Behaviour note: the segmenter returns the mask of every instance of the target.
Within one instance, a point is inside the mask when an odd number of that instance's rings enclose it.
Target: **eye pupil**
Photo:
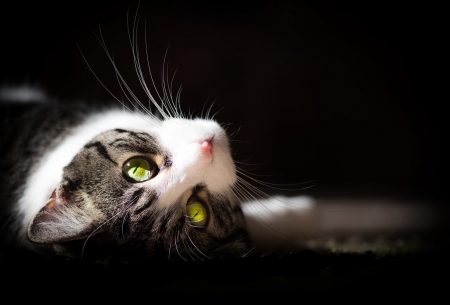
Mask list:
[[[152,178],[153,168],[152,163],[142,158],[134,158],[129,160],[124,164],[123,169],[124,176],[129,180],[133,182],[140,182],[148,180]]]

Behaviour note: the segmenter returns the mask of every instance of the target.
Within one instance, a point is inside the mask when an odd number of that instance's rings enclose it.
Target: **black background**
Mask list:
[[[219,111],[215,118],[223,124],[231,123],[228,128],[230,133],[236,132],[232,144],[236,160],[251,164],[244,168],[252,173],[265,176],[259,179],[274,183],[305,183],[289,188],[315,187],[296,192],[318,197],[329,196],[397,197],[425,199],[444,203],[446,186],[446,157],[442,146],[447,135],[445,107],[445,97],[438,94],[445,81],[439,74],[442,65],[440,57],[443,47],[442,24],[439,7],[393,1],[366,1],[362,4],[345,1],[141,1],[139,27],[141,59],[146,67],[144,35],[146,29],[150,66],[160,88],[160,73],[166,51],[170,78],[177,69],[173,92],[182,84],[181,102],[184,110],[199,114],[213,102],[212,113]],[[127,31],[126,12],[130,12],[130,25],[136,10],[136,1],[70,1],[60,3],[23,1],[9,3],[1,9],[1,83],[9,85],[26,84],[41,86],[52,96],[64,102],[83,100],[93,103],[117,103],[94,77],[81,56],[77,43],[97,76],[119,99],[123,97],[110,62],[95,37],[100,26],[107,46],[125,79],[141,100],[147,101],[135,75]]]

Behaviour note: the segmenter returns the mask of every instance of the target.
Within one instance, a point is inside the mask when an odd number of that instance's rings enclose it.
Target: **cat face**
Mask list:
[[[47,203],[32,220],[28,228],[28,237],[35,243],[58,243],[85,253],[101,251],[109,254],[173,257],[184,259],[202,259],[213,256],[241,256],[249,251],[249,241],[240,205],[233,193],[232,187],[236,180],[235,166],[231,157],[227,135],[220,125],[213,121],[197,119],[193,120],[170,118],[162,122],[151,118],[151,127],[140,129],[115,129],[106,131],[96,136],[81,149],[64,169],[63,178],[50,197]],[[82,249],[76,246],[82,244]]]

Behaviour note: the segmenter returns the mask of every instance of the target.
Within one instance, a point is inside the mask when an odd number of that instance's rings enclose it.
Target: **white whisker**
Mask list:
[[[83,244],[81,252],[81,257],[85,256],[84,255],[84,250],[87,243],[91,236],[96,232],[102,227],[108,223],[115,218],[119,216],[122,212],[126,210],[132,205],[135,203],[138,196],[134,197],[136,198],[131,199],[129,203],[125,205],[126,206],[110,218],[109,219],[105,221],[89,234],[89,236],[88,236]]]
[[[175,244],[176,250],[180,258],[181,258],[185,261],[187,261],[180,253],[178,249],[178,241],[177,241],[179,234],[178,225],[177,225],[175,237]]]
[[[316,185],[309,186],[299,189],[289,189],[274,187],[282,185],[284,186],[295,185],[303,184],[313,182],[315,181],[312,181],[314,180],[305,182],[292,184],[279,184],[263,182],[263,181],[251,177],[247,174],[245,174],[243,170],[237,170],[237,173],[259,184],[269,188],[274,189],[286,191],[296,191],[303,190],[316,186]]]
[[[187,236],[188,238],[191,243],[199,253],[203,255],[205,257],[209,259],[211,258],[206,255],[199,249],[198,248],[192,240],[188,234]]]
[[[268,230],[282,238],[287,239],[285,236],[298,237],[302,236],[293,235],[281,230],[275,226],[271,224],[269,218],[265,214],[261,212],[257,209],[252,206],[252,204],[258,204],[267,211],[271,214],[276,215],[274,212],[267,207],[254,196],[246,189],[242,188],[238,185],[233,186],[233,191],[236,191],[242,197],[246,199],[246,206],[252,209],[255,214],[260,215],[258,218],[255,218],[258,222]],[[267,220],[264,222],[261,221],[260,218]],[[284,221],[289,221],[285,219],[281,219]],[[282,233],[278,234],[277,232]]]
[[[196,257],[202,261],[205,261],[195,253],[190,247],[188,243],[187,244],[184,238],[183,240],[183,244],[186,250],[187,249],[188,254],[191,258],[191,259],[195,261],[195,259],[188,253],[191,253]]]

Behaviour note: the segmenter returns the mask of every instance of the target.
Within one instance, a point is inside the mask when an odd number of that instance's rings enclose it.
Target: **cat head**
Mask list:
[[[241,207],[232,189],[236,179],[235,166],[231,158],[228,137],[219,124],[211,120],[170,118],[161,122],[151,118],[146,128],[132,128],[108,130],[96,136],[81,149],[64,169],[62,181],[56,187],[45,206],[34,216],[28,227],[28,237],[32,242],[44,244],[60,244],[87,254],[101,250],[107,254],[135,255],[188,259],[202,259],[213,256],[241,256],[249,251],[249,242]]]

